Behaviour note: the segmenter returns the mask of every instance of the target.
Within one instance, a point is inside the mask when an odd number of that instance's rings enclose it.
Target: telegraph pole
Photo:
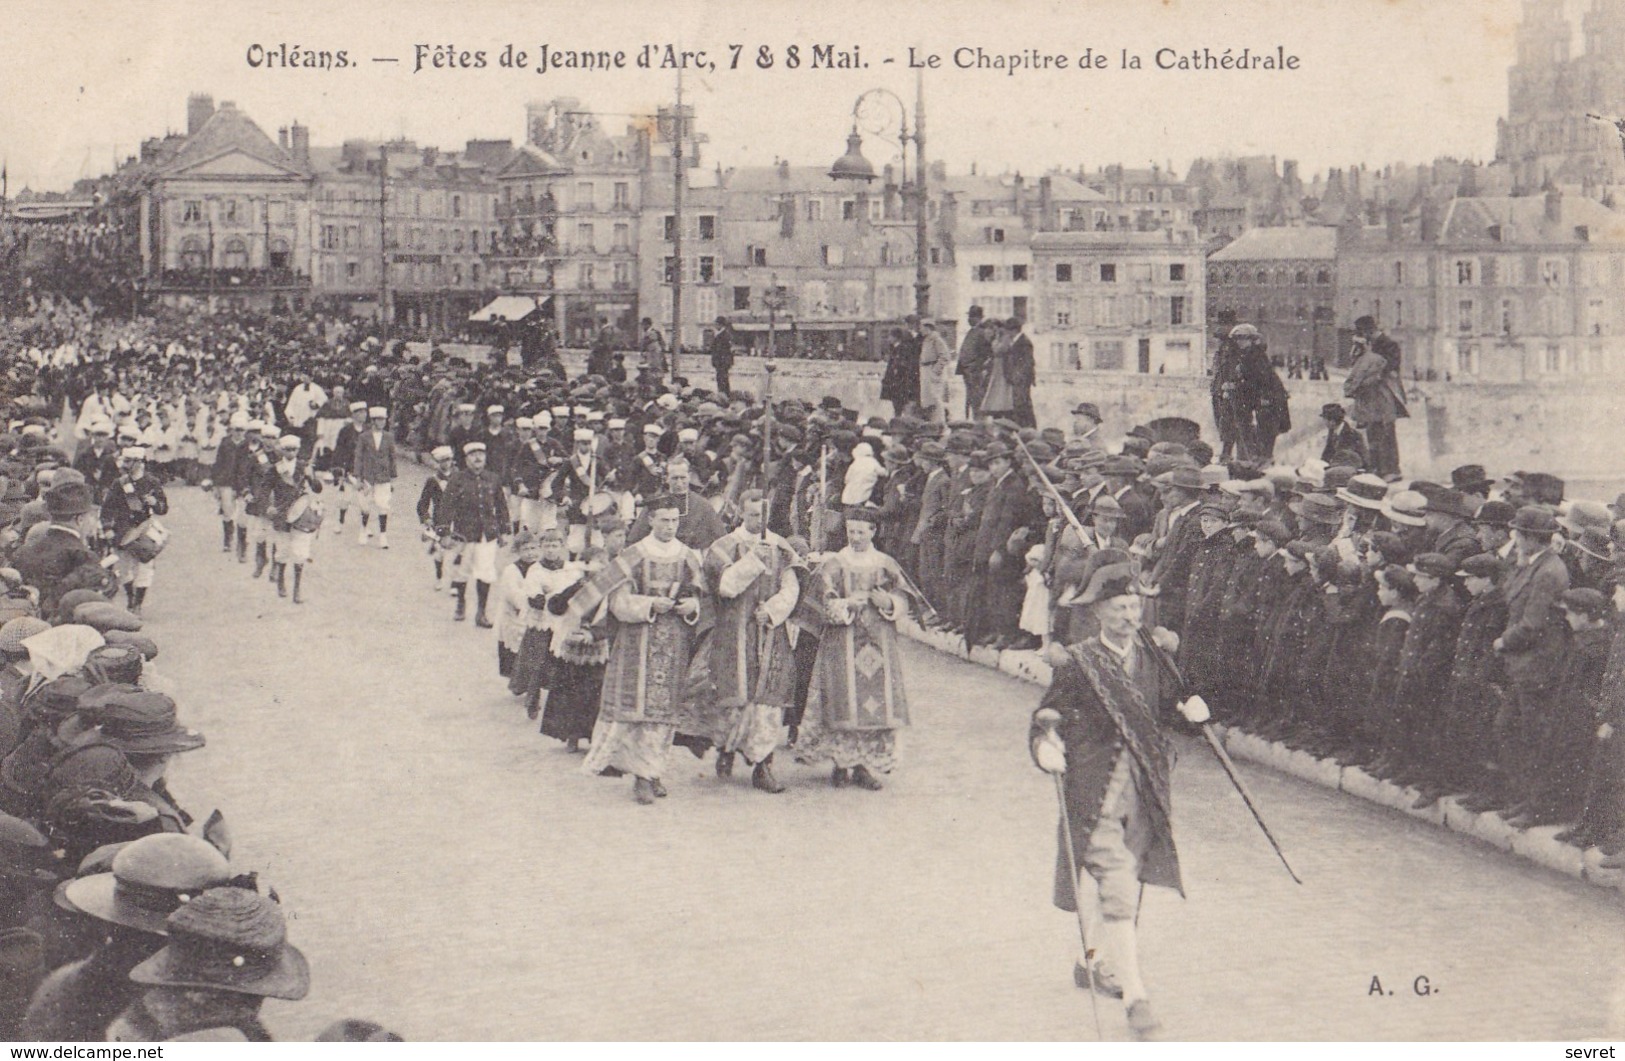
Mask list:
[[[389,271],[387,229],[387,186],[388,152],[387,144],[380,144],[379,249],[380,276],[379,281],[379,308],[378,312],[383,346],[386,354],[389,340]]]
[[[673,380],[680,375],[682,300],[682,276],[683,196],[685,180],[683,166],[683,143],[685,128],[682,98],[682,72],[680,67],[677,76],[676,105],[673,141],[674,197],[673,233],[674,267],[671,280],[672,292],[671,372]]]

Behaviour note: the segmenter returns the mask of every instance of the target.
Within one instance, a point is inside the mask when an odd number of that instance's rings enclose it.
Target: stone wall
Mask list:
[[[1571,496],[1614,497],[1625,481],[1625,397],[1606,384],[1474,384],[1431,382],[1411,386],[1410,418],[1399,422],[1401,461],[1408,477],[1448,480],[1450,469],[1463,463],[1482,463],[1495,475],[1518,470],[1548,470],[1572,482]],[[1080,401],[1095,402],[1105,419],[1100,438],[1115,441],[1135,425],[1163,416],[1182,416],[1202,425],[1204,437],[1216,443],[1207,378],[1201,377],[1040,370],[1034,400],[1039,425],[1069,427],[1069,410]],[[882,363],[777,359],[773,395],[813,402],[831,393],[866,416],[890,416],[890,405],[879,400]],[[1343,401],[1341,379],[1326,381],[1288,380],[1294,429],[1278,443],[1277,458],[1291,464],[1319,453],[1324,434],[1318,411],[1325,402]],[[739,357],[731,373],[732,387],[760,396],[764,388],[764,358]],[[711,367],[705,356],[689,354],[683,364],[685,375],[699,387],[715,386]],[[567,352],[563,359],[572,376],[583,371],[584,355]],[[956,418],[963,410],[963,389],[956,377],[951,386]],[[478,357],[477,348],[461,352]]]

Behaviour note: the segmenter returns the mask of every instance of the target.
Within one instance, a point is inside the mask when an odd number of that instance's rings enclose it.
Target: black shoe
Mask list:
[[[539,717],[540,711],[540,706],[539,699],[535,697],[527,697],[526,710],[527,718],[534,721]]]
[[[851,781],[853,785],[870,791],[880,791],[883,787],[882,783],[871,774],[865,766],[860,765],[852,768]]]
[[[607,766],[599,772],[598,776],[609,778],[618,778],[624,776],[624,771],[612,766]]]
[[[669,794],[659,778],[650,778],[649,782],[654,794],[658,798],[664,798]]]
[[[769,794],[779,794],[785,791],[784,786],[778,782],[772,773],[769,764],[765,761],[756,765],[753,771],[752,780],[753,787]]]
[[[649,780],[641,777],[635,777],[633,789],[633,797],[638,804],[647,805],[654,803],[656,794]]]
[[[719,752],[715,766],[716,776],[720,779],[726,779],[731,777],[733,771],[735,755],[731,752]]]
[[[466,599],[460,595],[456,600],[454,616],[454,621],[460,622],[466,620]]]
[[[492,628],[494,624],[490,620],[483,609],[480,609],[476,616],[475,623],[476,627],[484,629]]]
[[[849,773],[846,768],[836,767],[832,770],[831,780],[831,784],[837,788],[847,787],[850,783]]]

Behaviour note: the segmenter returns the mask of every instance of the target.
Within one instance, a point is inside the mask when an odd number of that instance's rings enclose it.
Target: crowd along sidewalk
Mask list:
[[[1603,855],[1595,848],[1586,851],[1554,839],[1561,825],[1521,830],[1509,825],[1494,813],[1476,813],[1466,810],[1451,796],[1424,810],[1412,809],[1418,791],[1377,778],[1363,770],[1258,737],[1239,729],[1215,723],[1211,726],[1233,758],[1247,760],[1329,789],[1338,790],[1478,840],[1550,869],[1602,887],[1625,891],[1625,871],[1604,869],[1600,865]],[[998,651],[983,646],[967,650],[960,635],[922,628],[910,618],[897,624],[901,633],[933,649],[1043,686],[1050,683],[1051,666],[1035,651]]]

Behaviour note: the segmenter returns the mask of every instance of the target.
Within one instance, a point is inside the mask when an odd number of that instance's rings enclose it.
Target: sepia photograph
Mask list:
[[[671,0],[667,2],[4,0],[0,54],[0,1042],[50,1047],[187,1042],[1544,1043],[1607,1058],[1625,1028],[1625,0]]]

